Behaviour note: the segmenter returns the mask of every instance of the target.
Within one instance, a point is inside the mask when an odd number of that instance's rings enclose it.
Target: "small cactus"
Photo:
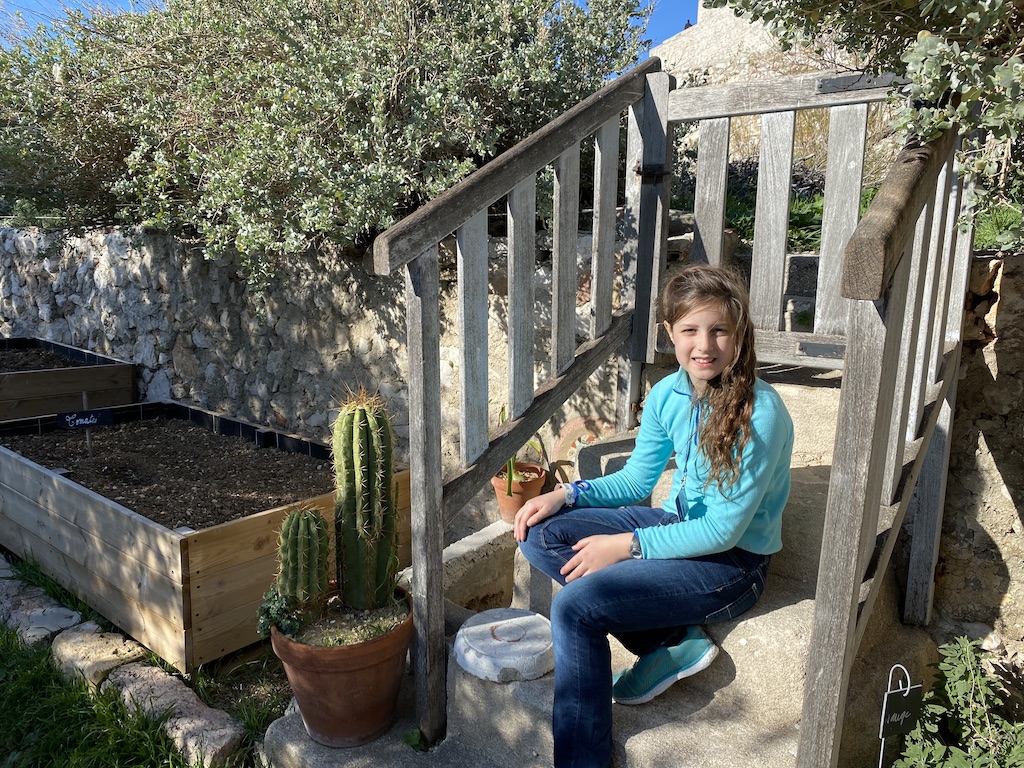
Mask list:
[[[314,603],[323,600],[328,588],[328,566],[329,540],[326,522],[317,509],[296,509],[288,514],[283,523],[279,541],[279,570],[276,580],[276,588],[281,595],[293,598],[300,604]]]
[[[292,510],[285,516],[279,538],[278,553],[279,570],[271,589],[264,594],[257,616],[257,630],[261,637],[269,637],[272,626],[277,626],[283,633],[293,636],[300,632],[310,618],[320,612],[326,600],[329,583],[329,538],[325,519],[317,509],[300,508]]]
[[[352,609],[363,610],[381,607],[393,599],[398,562],[397,547],[397,489],[393,475],[393,433],[383,399],[360,391],[341,405],[333,430],[333,457],[336,480],[335,533],[338,584],[342,602]]]

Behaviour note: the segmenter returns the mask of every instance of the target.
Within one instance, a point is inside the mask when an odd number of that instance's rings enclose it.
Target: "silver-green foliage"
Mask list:
[[[337,577],[341,599],[348,607],[359,610],[373,609],[387,604],[393,597],[398,560],[397,547],[397,488],[393,475],[393,433],[382,398],[359,393],[342,404],[334,424],[332,449],[336,482],[335,537],[337,555]]]
[[[710,0],[705,5],[731,7],[741,14],[765,23],[785,43],[812,43],[824,50],[833,46],[859,55],[872,70],[904,74],[911,82],[900,94],[904,97],[897,126],[927,140],[955,122],[966,139],[960,158],[964,170],[977,184],[973,201],[982,212],[1007,206],[1019,213],[1024,195],[1024,49],[1024,2],[1017,0],[882,0],[853,4],[830,0]],[[1011,239],[1021,240],[1021,228],[1018,216]]]
[[[141,13],[68,10],[48,26],[20,32],[12,43],[0,49],[0,201],[29,200],[39,210],[63,210],[66,222],[139,223],[204,236],[212,255],[232,247],[246,258],[257,282],[272,272],[279,259],[323,238],[347,246],[360,243],[601,86],[607,77],[633,66],[641,50],[648,9],[638,10],[636,0],[590,0],[584,8],[569,0],[380,0],[169,0],[164,8]]]

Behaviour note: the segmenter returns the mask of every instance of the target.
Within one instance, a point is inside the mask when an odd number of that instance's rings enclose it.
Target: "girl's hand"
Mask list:
[[[620,561],[630,559],[630,549],[633,533],[627,532],[622,534],[595,535],[581,539],[572,547],[576,554],[560,569],[560,573],[566,577],[566,583]]]
[[[516,514],[514,521],[514,536],[516,541],[520,542],[526,540],[528,528],[540,522],[561,509],[565,503],[565,491],[559,486],[547,493],[542,494],[527,501]]]

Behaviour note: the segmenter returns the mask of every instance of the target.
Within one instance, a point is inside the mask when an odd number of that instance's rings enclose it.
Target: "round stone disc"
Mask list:
[[[501,608],[484,611],[469,619],[458,631],[454,646],[456,660],[463,669],[479,678],[501,683],[535,679],[551,671],[554,666],[550,624],[547,618],[534,612],[519,609]]]

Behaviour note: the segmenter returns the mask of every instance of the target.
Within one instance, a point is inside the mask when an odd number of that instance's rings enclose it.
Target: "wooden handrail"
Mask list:
[[[845,298],[875,301],[883,296],[926,201],[933,195],[935,182],[956,141],[957,131],[955,125],[928,143],[909,145],[899,154],[868,209],[852,235],[844,251],[841,292]]]
[[[575,143],[593,133],[611,118],[644,96],[647,74],[661,70],[660,59],[652,57],[566,112],[487,164],[481,169],[421,207],[375,239],[373,250],[373,266],[376,274],[387,275],[412,261],[415,257],[453,232],[474,214],[499,199],[525,178],[543,168]]]
[[[821,71],[803,75],[793,75],[753,83],[733,82],[683,88],[674,91],[670,97],[668,118],[670,122],[684,122],[797,110],[820,108],[885,100],[890,94],[893,78],[874,80],[864,78],[868,85],[822,90],[821,86],[837,80],[836,73],[832,71]]]

